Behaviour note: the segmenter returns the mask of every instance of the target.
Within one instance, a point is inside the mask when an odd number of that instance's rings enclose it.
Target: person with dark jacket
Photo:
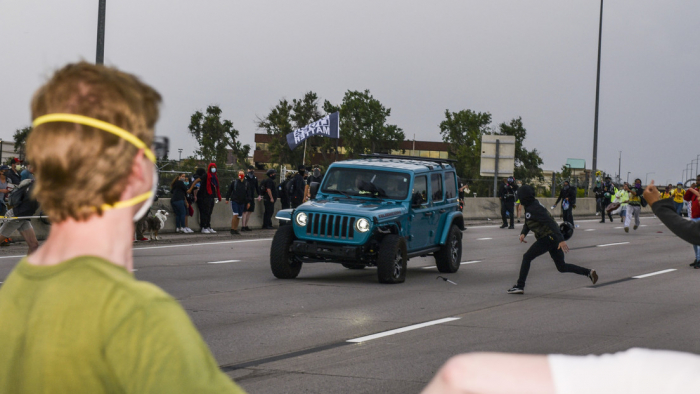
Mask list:
[[[547,210],[535,197],[535,193],[531,186],[523,185],[518,192],[518,197],[525,210],[525,223],[519,238],[521,243],[526,243],[525,238],[531,230],[535,235],[536,241],[523,256],[519,277],[515,286],[508,290],[508,294],[523,294],[526,280],[528,275],[531,263],[534,259],[548,251],[560,273],[571,272],[586,276],[595,284],[598,280],[598,276],[595,270],[585,268],[565,262],[564,256],[569,250],[558,225]]]
[[[677,215],[673,199],[661,199],[660,193],[655,186],[653,179],[643,192],[643,196],[651,208],[653,212],[665,226],[677,236],[687,242],[694,245],[700,245],[700,221],[689,221]],[[694,263],[693,265],[699,269],[698,264]]]
[[[186,197],[188,189],[185,184],[186,178],[186,174],[182,173],[173,179],[171,186],[171,190],[172,196],[170,200],[171,206],[175,215],[176,229],[176,233],[188,233],[185,224],[185,218],[187,214],[187,204]]]
[[[21,176],[19,172],[17,170],[17,164],[19,164],[19,159],[15,158],[14,158],[11,163],[11,167],[9,171],[5,172],[7,177],[13,185],[18,186],[21,181]]]
[[[274,212],[274,204],[278,197],[277,188],[274,181],[276,174],[276,170],[271,169],[267,171],[268,178],[261,183],[261,192],[263,196],[264,204],[264,212],[262,229],[273,229],[271,218]]]
[[[562,204],[562,216],[563,220],[570,223],[574,226],[573,209],[576,204],[576,188],[571,188],[568,181],[564,181],[564,184],[556,201],[552,209],[553,209],[557,206],[561,200]]]
[[[599,183],[594,187],[594,191],[596,199],[597,204],[597,208],[601,216],[601,220],[600,223],[605,223],[606,208],[612,201],[613,197],[617,191],[617,190],[613,184],[610,177],[606,177],[605,182],[601,184]],[[613,220],[611,213],[608,213],[611,224]]]
[[[197,202],[200,213],[200,222],[201,232],[205,234],[216,233],[211,227],[211,217],[216,198],[221,202],[221,196],[219,182],[216,172],[217,168],[215,163],[210,163],[208,166],[207,171],[196,180],[195,184],[200,181],[200,185],[197,196]]]
[[[238,229],[239,221],[239,217],[243,217],[248,201],[248,191],[247,189],[249,185],[245,178],[245,174],[243,170],[239,170],[238,174],[238,178],[233,180],[227,191],[225,196],[227,204],[231,203],[233,215],[231,223],[231,229],[230,231],[232,235],[240,234]]]
[[[513,178],[511,177],[505,179],[498,192],[498,194],[501,204],[501,213],[503,224],[500,228],[505,228],[514,229],[514,226],[515,194],[518,188]],[[510,225],[508,225],[508,215],[510,218]]]
[[[291,185],[288,186],[287,190],[290,197],[291,208],[296,208],[304,202],[304,197],[306,182],[304,178],[305,170],[306,170],[304,165],[298,167],[298,171],[291,181]]]
[[[248,183],[247,189],[248,195],[247,199],[246,208],[243,214],[242,225],[241,231],[252,231],[248,226],[250,215],[254,212],[255,208],[255,204],[256,196],[258,201],[262,198],[259,194],[259,185],[258,180],[254,173],[254,166],[248,166],[248,173],[244,180]]]
[[[307,201],[311,198],[310,189],[311,183],[315,182],[320,184],[323,179],[323,175],[319,166],[314,164],[312,174],[308,176],[306,180],[305,195],[305,201]]]
[[[29,255],[38,249],[39,245],[35,232],[29,219],[5,220],[0,228],[0,244],[4,243],[11,235],[15,231],[19,231],[27,243]],[[7,217],[21,217],[32,216],[39,209],[39,204],[32,196],[34,185],[34,180],[28,179],[19,183],[16,187],[15,192],[22,193],[20,201],[7,212]]]
[[[290,170],[286,172],[286,178],[278,186],[278,194],[281,204],[281,209],[290,209],[290,198],[287,192],[287,187],[289,183],[293,179],[293,174]]]

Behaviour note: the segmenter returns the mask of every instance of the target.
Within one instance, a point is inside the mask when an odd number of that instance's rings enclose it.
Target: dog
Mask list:
[[[136,224],[139,226],[143,234],[149,233],[149,239],[152,241],[161,239],[158,235],[159,231],[164,228],[169,214],[166,210],[157,210],[153,216],[147,215]]]

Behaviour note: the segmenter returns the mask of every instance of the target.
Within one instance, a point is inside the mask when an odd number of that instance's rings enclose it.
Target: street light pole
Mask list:
[[[96,60],[96,64],[104,64],[104,46],[105,24],[106,0],[99,0],[98,13],[98,20],[97,39]]]
[[[629,183],[629,176],[631,172],[627,172],[627,183]]]
[[[183,149],[181,148],[178,149],[179,155],[179,161],[181,161],[181,156]]]
[[[648,175],[651,174],[655,174],[655,172],[648,172],[650,173],[646,173],[645,180],[645,185],[649,184],[648,183]]]
[[[623,151],[619,151],[619,158],[618,173],[618,177],[617,182],[619,183],[621,179],[621,152]]]
[[[603,15],[603,0],[601,0],[600,5],[599,37],[598,44],[597,74],[596,85],[595,111],[594,124],[593,158],[592,165],[592,175],[595,176],[597,169],[597,156],[598,134],[599,103],[600,70],[601,58],[602,27]],[[592,186],[594,182],[591,182],[591,188]]]

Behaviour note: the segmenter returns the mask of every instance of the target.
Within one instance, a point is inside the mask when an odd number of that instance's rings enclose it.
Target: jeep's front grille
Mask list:
[[[356,218],[348,216],[328,214],[312,213],[308,213],[308,221],[305,234],[330,239],[354,239],[354,230]]]

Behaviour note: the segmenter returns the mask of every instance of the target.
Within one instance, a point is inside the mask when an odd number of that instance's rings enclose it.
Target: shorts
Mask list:
[[[0,235],[6,238],[10,237],[15,230],[21,232],[23,231],[32,230],[33,228],[29,220],[13,220],[7,221],[0,227]]]
[[[255,200],[251,200],[253,201],[248,201],[249,205],[250,204],[248,208],[244,210],[246,211],[244,212],[254,212],[255,208]]]
[[[234,201],[230,201],[231,207],[232,207],[232,211],[234,216],[242,216],[242,215],[245,210],[245,204],[238,203]]]

